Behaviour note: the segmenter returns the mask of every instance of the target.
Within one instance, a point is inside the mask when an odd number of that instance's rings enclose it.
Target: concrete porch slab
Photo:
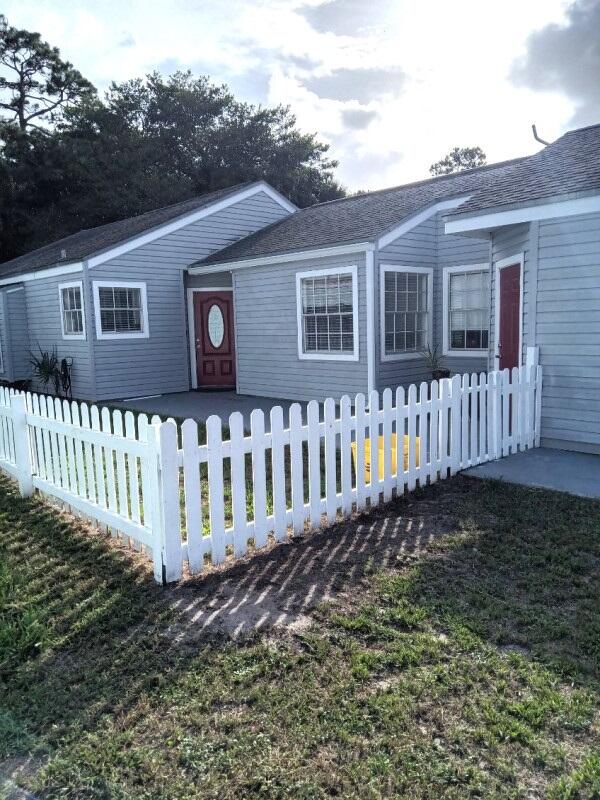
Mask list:
[[[600,499],[600,455],[545,448],[537,448],[528,451],[511,455],[504,458],[468,469],[463,474],[477,478],[501,480],[510,483],[554,490],[585,497]]]
[[[157,414],[162,417],[191,418],[204,423],[211,415],[219,415],[225,424],[233,412],[238,411],[243,414],[245,427],[249,429],[251,412],[257,408],[262,409],[265,414],[266,430],[270,429],[269,415],[272,407],[282,406],[284,414],[284,423],[287,427],[289,419],[289,411],[292,401],[282,399],[240,395],[233,391],[187,391],[189,392],[171,393],[153,397],[116,401],[114,405],[139,411],[152,415]],[[304,420],[306,417],[306,403],[301,403]]]

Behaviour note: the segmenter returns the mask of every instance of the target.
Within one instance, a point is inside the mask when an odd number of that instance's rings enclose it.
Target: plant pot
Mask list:
[[[432,371],[432,375],[434,380],[440,380],[445,378],[449,378],[451,373],[449,369],[438,369]]]

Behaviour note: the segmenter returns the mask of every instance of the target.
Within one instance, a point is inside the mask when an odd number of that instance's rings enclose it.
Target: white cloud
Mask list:
[[[290,104],[302,128],[331,143],[333,155],[340,159],[339,177],[351,188],[376,188],[428,176],[428,166],[455,146],[480,145],[492,161],[532,152],[538,147],[531,137],[530,124],[536,122],[543,137],[551,139],[563,132],[576,107],[577,99],[514,85],[510,78],[514,63],[525,54],[529,35],[566,18],[567,0],[510,0],[494,5],[473,0],[442,3],[437,0],[372,0],[368,3],[358,0],[208,0],[107,0],[103,4],[58,0],[5,0],[4,11],[11,24],[39,31],[102,90],[111,80],[124,81],[165,65],[209,74],[217,82],[229,82],[245,101]],[[369,81],[368,71],[403,77],[381,97],[378,91],[362,92]],[[324,77],[335,75],[356,76],[355,88],[346,80],[342,92],[323,91]],[[360,129],[360,119],[370,123]]]

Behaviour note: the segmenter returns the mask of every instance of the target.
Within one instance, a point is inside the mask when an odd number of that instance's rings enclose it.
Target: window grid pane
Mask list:
[[[101,328],[103,333],[118,333],[143,332],[142,315],[141,289],[134,287],[100,287],[98,295],[99,299]]]
[[[449,322],[450,348],[455,349],[462,349],[469,350],[476,349],[487,350],[489,338],[489,273],[485,271],[450,274],[449,279]]]
[[[428,274],[422,273],[386,271],[384,282],[384,292],[385,316],[384,325],[385,353],[389,355],[411,352],[419,352],[425,349],[428,341],[429,312],[428,305]]]
[[[354,353],[352,275],[332,275],[325,277],[303,278],[301,286],[302,312],[303,353]]]
[[[81,290],[80,286],[62,288],[61,292],[63,323],[64,335],[78,335],[83,334],[84,330],[83,325],[83,314]]]

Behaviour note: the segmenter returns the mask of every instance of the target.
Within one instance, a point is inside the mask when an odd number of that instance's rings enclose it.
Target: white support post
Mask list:
[[[535,346],[528,346],[526,349],[526,366],[530,367],[533,366],[537,367],[539,363],[539,347]]]
[[[11,395],[10,402],[14,434],[15,454],[16,465],[18,472],[18,478],[19,490],[22,497],[28,497],[32,495],[33,491],[31,454],[27,421],[26,416],[26,404],[25,395]]]
[[[154,575],[156,582],[164,584],[179,580],[182,575],[183,564],[179,496],[179,469],[177,457],[177,429],[174,421],[161,422],[151,425],[155,436],[149,435],[150,451],[153,462],[150,472],[150,495],[152,503],[151,520],[153,539],[153,548]]]

